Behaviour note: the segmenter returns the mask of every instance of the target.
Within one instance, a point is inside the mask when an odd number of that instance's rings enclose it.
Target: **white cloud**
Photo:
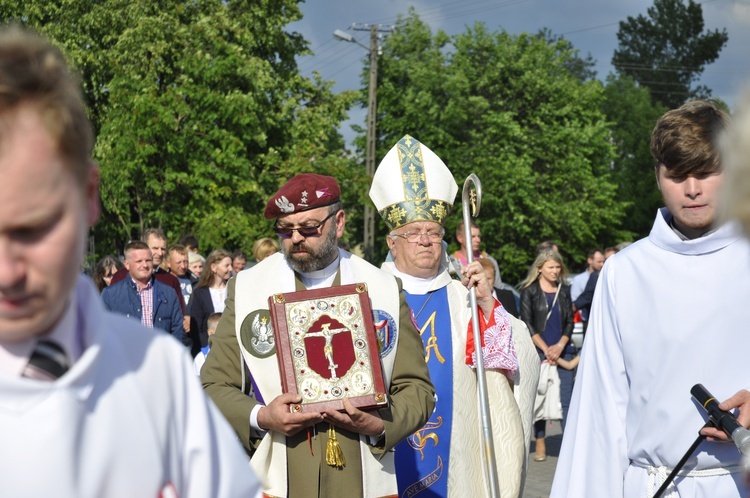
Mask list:
[[[750,0],[746,0],[744,1],[739,1],[733,2],[730,8],[731,12],[731,20],[737,24],[746,26],[750,26]]]

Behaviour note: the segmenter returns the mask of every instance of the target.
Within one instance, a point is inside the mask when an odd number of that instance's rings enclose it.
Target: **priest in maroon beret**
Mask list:
[[[251,465],[262,478],[267,496],[317,497],[339,496],[366,497],[394,496],[398,493],[392,448],[425,424],[434,407],[434,391],[424,359],[422,341],[411,320],[399,280],[358,257],[338,248],[338,240],[344,235],[346,216],[340,197],[340,188],[335,178],[307,172],[293,177],[268,199],[264,216],[273,221],[273,229],[279,238],[282,250],[230,280],[225,311],[211,342],[211,350],[201,371],[204,388],[230,422],[251,458]],[[359,410],[348,400],[343,401],[343,410],[326,409],[295,411],[294,407],[314,402],[332,381],[323,374],[306,376],[309,385],[297,394],[283,390],[269,308],[269,296],[298,291],[313,291],[354,283],[366,283],[369,294],[388,406],[372,411]],[[337,353],[335,344],[329,352],[333,378]]]

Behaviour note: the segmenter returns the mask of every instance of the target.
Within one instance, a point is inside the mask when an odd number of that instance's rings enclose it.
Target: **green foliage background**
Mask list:
[[[605,98],[602,85],[596,80],[583,81],[569,69],[576,54],[564,40],[548,40],[543,36],[511,35],[503,31],[491,32],[480,23],[455,36],[432,32],[413,12],[400,20],[389,38],[379,65],[378,112],[379,158],[406,133],[423,142],[445,161],[459,184],[474,171],[483,183],[482,209],[479,222],[485,247],[499,262],[504,281],[518,282],[534,256],[534,247],[544,239],[555,239],[570,260],[579,261],[591,247],[606,241],[618,242],[632,235],[619,229],[627,203],[618,196],[611,170],[616,154],[605,114],[600,110]],[[459,197],[447,231],[452,234],[461,217]],[[364,146],[364,135],[359,143]]]
[[[669,109],[678,107],[687,100],[710,97],[710,89],[704,86],[692,87],[706,65],[716,60],[721,50],[728,42],[727,30],[705,30],[702,5],[691,0],[654,0],[654,5],[647,9],[647,15],[630,16],[619,24],[618,36],[619,46],[612,57],[612,64],[620,74],[629,76],[645,88],[649,89],[652,99]]]
[[[262,214],[267,198],[288,178],[297,172],[313,170],[341,178],[346,196],[356,203],[360,188],[349,178],[356,178],[361,168],[343,153],[345,147],[337,130],[356,94],[350,92],[333,95],[330,82],[300,76],[294,56],[306,53],[307,45],[299,34],[283,31],[285,25],[301,17],[296,1],[205,0],[200,2],[135,0],[1,1],[1,19],[13,20],[37,29],[63,47],[74,66],[81,72],[89,110],[98,135],[94,158],[100,163],[104,215],[95,232],[98,253],[117,252],[127,240],[137,238],[148,227],[164,227],[170,242],[187,232],[199,235],[203,250],[219,247],[250,249],[256,238],[273,234]]]
[[[348,152],[338,129],[352,105],[366,105],[369,67],[363,67],[361,91],[333,94],[331,81],[301,75],[295,59],[310,53],[305,39],[286,26],[302,17],[297,0],[209,0],[194,2],[171,0],[0,0],[0,21],[28,25],[58,43],[80,73],[97,140],[94,156],[101,166],[103,219],[94,230],[97,256],[116,252],[149,227],[164,227],[170,242],[189,232],[199,236],[204,253],[216,247],[249,249],[257,238],[272,235],[271,224],[262,215],[267,198],[292,175],[306,170],[333,175],[340,181],[348,218],[346,240],[354,247],[362,240],[362,216],[370,181],[364,173],[365,132],[359,128],[354,153]],[[480,220],[485,248],[499,260],[503,279],[513,284],[523,277],[540,240],[555,239],[570,266],[578,267],[591,247],[609,245],[646,236],[661,201],[654,180],[648,140],[656,119],[666,110],[661,101],[675,107],[689,96],[710,94],[705,87],[692,88],[704,65],[716,59],[727,38],[725,31],[704,31],[702,9],[691,0],[656,0],[648,14],[622,22],[613,63],[619,70],[602,81],[595,79],[591,57],[582,57],[570,42],[544,28],[535,34],[514,35],[477,23],[456,36],[434,31],[411,10],[386,38],[379,64],[376,161],[405,134],[410,134],[435,151],[451,169],[460,187],[468,174],[476,173],[483,183],[484,197]],[[385,227],[379,224],[375,264],[385,257]],[[446,228],[451,235],[461,218],[460,197]],[[693,69],[685,73],[671,70],[674,65]],[[675,88],[665,99],[664,87]]]

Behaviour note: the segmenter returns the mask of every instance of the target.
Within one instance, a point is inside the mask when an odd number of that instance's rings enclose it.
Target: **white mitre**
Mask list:
[[[458,191],[458,187],[450,171],[440,158],[426,146],[407,134],[387,153],[377,168],[369,194],[379,213],[391,231],[406,224],[418,221],[433,221],[443,225],[452,208],[454,200]]]

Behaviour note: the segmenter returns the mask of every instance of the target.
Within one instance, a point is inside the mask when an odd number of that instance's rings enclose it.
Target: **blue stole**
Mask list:
[[[420,332],[425,348],[425,356],[431,379],[436,391],[437,404],[435,409],[426,425],[397,445],[395,453],[395,463],[399,497],[411,497],[419,493],[419,497],[447,497],[447,489],[453,404],[453,359],[450,312],[447,295],[447,286],[424,295],[413,295],[405,291],[407,302],[412,311],[412,318]]]

